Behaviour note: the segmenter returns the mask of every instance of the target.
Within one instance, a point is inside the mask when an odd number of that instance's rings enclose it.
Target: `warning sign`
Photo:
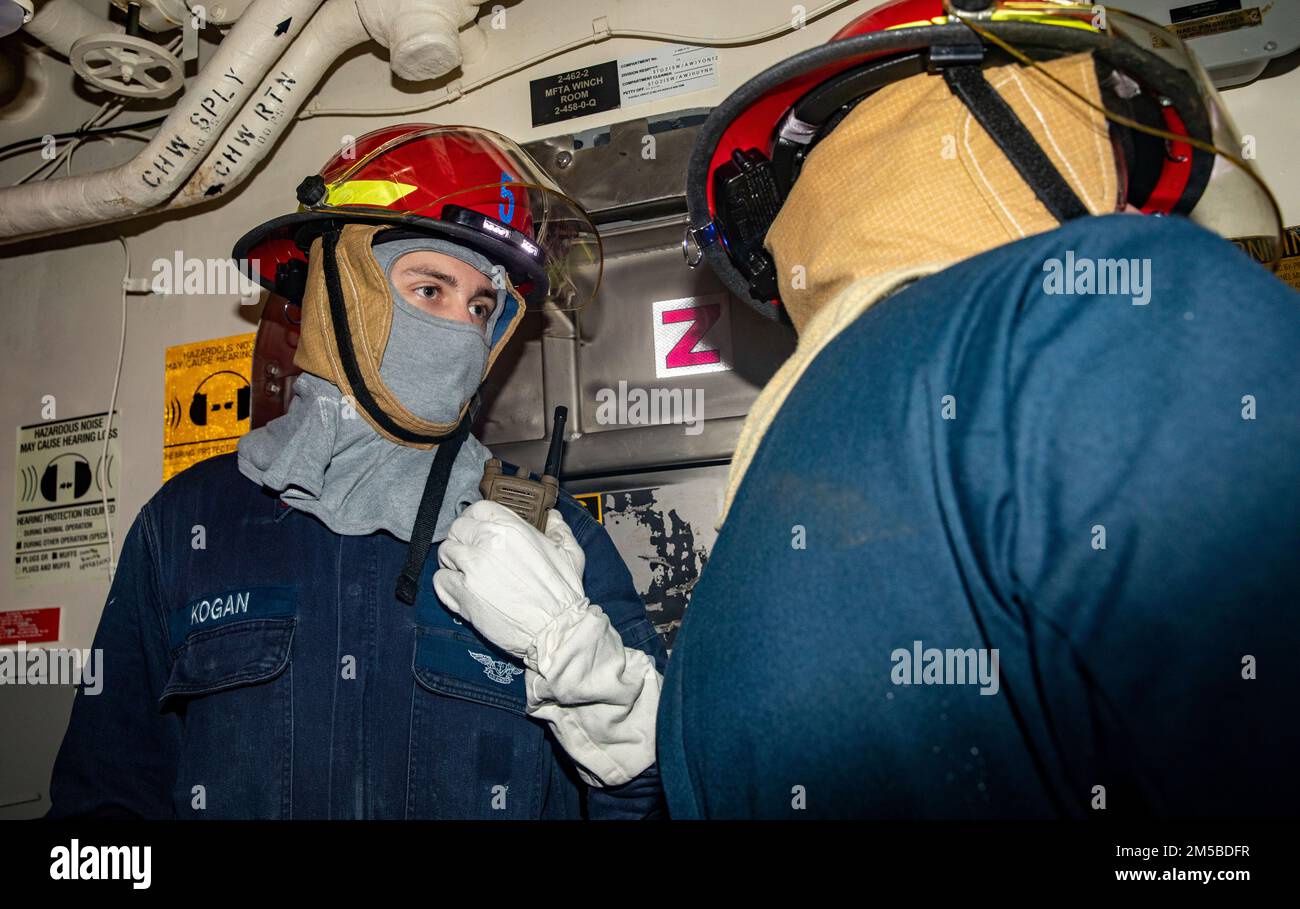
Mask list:
[[[22,582],[69,582],[107,577],[108,543],[104,515],[105,491],[110,516],[115,513],[121,458],[116,424],[111,429],[107,458],[103,457],[108,414],[103,413],[18,427],[17,438],[16,479],[15,580]]]
[[[1300,226],[1292,226],[1283,231],[1283,245],[1276,272],[1277,276],[1296,290],[1300,290]],[[1252,258],[1261,263],[1268,262],[1276,246],[1276,238],[1243,237],[1230,240]]]
[[[168,347],[165,358],[163,481],[196,463],[235,449],[239,438],[250,429],[252,356],[255,333]]]
[[[1170,11],[1171,23],[1167,28],[1183,41],[1187,41],[1248,27],[1260,26],[1263,21],[1262,10],[1258,7],[1240,9],[1240,0],[1212,0],[1212,2],[1202,2]],[[1165,47],[1166,43],[1153,36],[1154,47]]]
[[[59,640],[60,617],[61,607],[48,608],[0,611],[0,646],[11,646],[20,642],[30,644],[55,642]]]

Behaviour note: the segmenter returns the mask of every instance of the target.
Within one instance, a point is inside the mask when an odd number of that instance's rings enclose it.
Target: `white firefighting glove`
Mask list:
[[[629,781],[647,769],[655,760],[655,722],[662,679],[649,655],[626,646],[600,607],[588,602],[582,582],[586,555],[557,511],[550,511],[544,535],[499,504],[485,500],[474,503],[456,519],[438,550],[440,568],[433,577],[439,599],[491,642],[524,661],[528,714],[547,722],[589,786],[615,786]]]

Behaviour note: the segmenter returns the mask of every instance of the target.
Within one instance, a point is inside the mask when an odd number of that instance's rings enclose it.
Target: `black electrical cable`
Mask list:
[[[54,134],[50,136],[55,142],[104,134],[109,134],[149,128],[160,125],[166,120],[165,115],[147,120],[132,123],[99,127]],[[28,145],[39,145],[47,141],[46,136],[38,136],[25,139],[0,147],[0,156]]]

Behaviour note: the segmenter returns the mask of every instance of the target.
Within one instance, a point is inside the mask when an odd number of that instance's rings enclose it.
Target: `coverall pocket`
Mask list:
[[[407,815],[412,818],[534,818],[540,814],[552,753],[542,724],[527,717],[523,666],[465,630],[417,626],[414,657]]]
[[[179,715],[182,729],[173,799],[177,817],[202,819],[283,818],[291,817],[293,696],[290,654],[297,618],[286,617],[243,621],[191,634],[182,644],[160,699],[160,709]]]

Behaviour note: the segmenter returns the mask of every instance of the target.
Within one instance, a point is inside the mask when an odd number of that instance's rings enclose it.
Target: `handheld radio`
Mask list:
[[[487,461],[479,488],[483,497],[502,505],[539,530],[545,532],[547,512],[554,506],[557,497],[563,452],[563,438],[568,408],[558,405],[554,412],[551,440],[543,475],[540,480],[531,480],[527,469],[521,465],[516,476],[505,473],[500,459],[494,458]]]

